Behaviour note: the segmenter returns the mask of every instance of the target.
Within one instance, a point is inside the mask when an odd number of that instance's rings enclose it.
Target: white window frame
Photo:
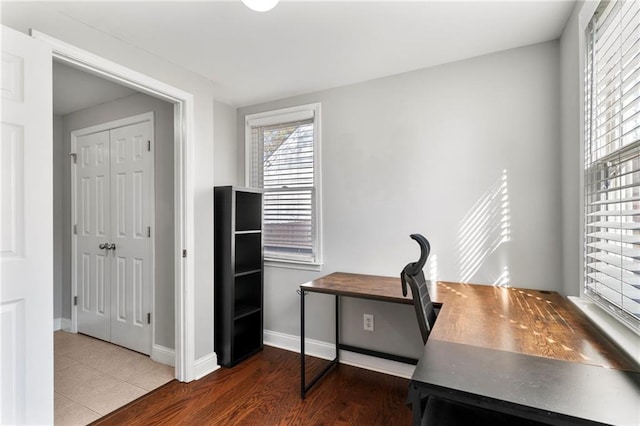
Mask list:
[[[589,39],[588,33],[590,24],[602,1],[588,1],[583,4],[578,16],[578,41],[580,54],[579,59],[579,70],[580,74],[579,83],[580,139],[580,157],[579,161],[580,169],[580,193],[579,197],[580,213],[579,221],[580,227],[579,241],[581,258],[580,271],[580,298],[570,297],[573,303],[580,309],[606,333],[611,337],[628,353],[635,355],[640,347],[640,338],[636,325],[632,325],[619,317],[617,312],[618,308],[611,310],[607,308],[609,304],[595,299],[587,294],[585,272],[586,242],[585,214],[586,210],[584,189],[585,185],[584,169],[586,146],[585,128],[586,130],[585,97],[587,88],[585,86],[586,68],[588,48],[587,44]]]
[[[308,104],[251,114],[245,116],[245,186],[250,187],[251,183],[252,151],[252,127],[284,123],[295,121],[313,116],[314,120],[314,185],[316,197],[313,213],[315,222],[314,249],[316,256],[313,262],[298,261],[289,259],[273,258],[265,257],[265,265],[270,266],[319,271],[323,266],[322,223],[322,190],[321,185],[322,181],[321,170],[321,103]]]
[[[577,215],[578,227],[577,238],[573,246],[576,251],[578,260],[576,264],[579,292],[579,296],[568,296],[569,300],[584,313],[586,317],[630,356],[635,357],[640,349],[640,337],[628,327],[617,320],[605,310],[585,296],[584,263],[584,218],[585,214],[584,191],[584,158],[585,140],[584,136],[585,122],[585,84],[585,70],[587,29],[592,17],[600,2],[596,1],[586,1],[580,5],[575,6],[580,8],[577,12],[577,49],[576,55],[578,63],[577,70],[577,90],[575,94],[577,99],[579,120],[578,127],[578,148],[575,154],[576,174],[578,185],[576,189],[578,193]]]

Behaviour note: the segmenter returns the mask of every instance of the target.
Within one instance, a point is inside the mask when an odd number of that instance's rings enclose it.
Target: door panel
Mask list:
[[[115,259],[113,273],[117,278],[116,288],[117,296],[112,307],[111,334],[112,342],[146,354],[150,354],[150,326],[147,322],[147,314],[151,312],[151,240],[147,233],[150,220],[150,170],[152,163],[152,154],[146,149],[150,136],[150,121],[111,130],[110,135],[112,150],[112,185],[115,189],[112,193],[112,225],[117,231],[112,238],[117,247],[113,252]]]
[[[51,50],[40,42],[6,27],[1,28],[2,49],[0,93],[2,105],[0,153],[0,424],[53,424],[53,299],[52,154],[52,63]]]
[[[111,296],[109,283],[111,271],[109,267],[108,250],[99,246],[109,242],[110,234],[108,215],[110,187],[109,171],[110,167],[109,132],[105,131],[78,137],[76,141],[76,147],[78,154],[76,177],[78,192],[78,206],[77,263],[79,270],[77,275],[78,301],[78,331],[105,340],[110,340],[110,316]]]
[[[77,147],[81,160],[77,167],[78,209],[78,289],[81,302],[78,311],[78,331],[149,355],[151,346],[150,326],[147,321],[147,314],[151,312],[151,276],[152,254],[151,239],[147,231],[151,215],[150,200],[152,156],[147,147],[151,133],[151,121],[77,137]],[[110,249],[100,249],[99,244],[109,244]]]

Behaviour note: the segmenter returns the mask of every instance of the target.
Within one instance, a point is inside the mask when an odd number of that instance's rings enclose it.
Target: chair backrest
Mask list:
[[[436,319],[436,313],[432,302],[430,298],[426,281],[422,270],[430,252],[430,245],[426,238],[419,234],[413,234],[409,236],[419,244],[421,251],[420,257],[418,261],[407,264],[401,272],[401,276],[403,295],[407,296],[407,283],[411,289],[416,314],[423,341],[425,344]]]

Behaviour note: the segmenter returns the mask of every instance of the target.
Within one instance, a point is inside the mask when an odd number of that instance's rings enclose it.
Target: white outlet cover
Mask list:
[[[374,316],[371,314],[364,314],[363,319],[363,326],[364,330],[369,331],[374,331]]]

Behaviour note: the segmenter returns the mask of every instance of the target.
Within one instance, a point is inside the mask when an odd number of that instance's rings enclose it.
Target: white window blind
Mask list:
[[[635,331],[640,333],[640,1],[612,1],[601,3],[588,27],[585,94],[585,293],[602,305]]]
[[[292,114],[273,113],[275,115],[247,120],[251,138],[250,146],[249,181],[250,186],[264,189],[264,251],[266,259],[290,261],[302,263],[319,263],[317,195],[316,120],[315,114],[303,111]]]

